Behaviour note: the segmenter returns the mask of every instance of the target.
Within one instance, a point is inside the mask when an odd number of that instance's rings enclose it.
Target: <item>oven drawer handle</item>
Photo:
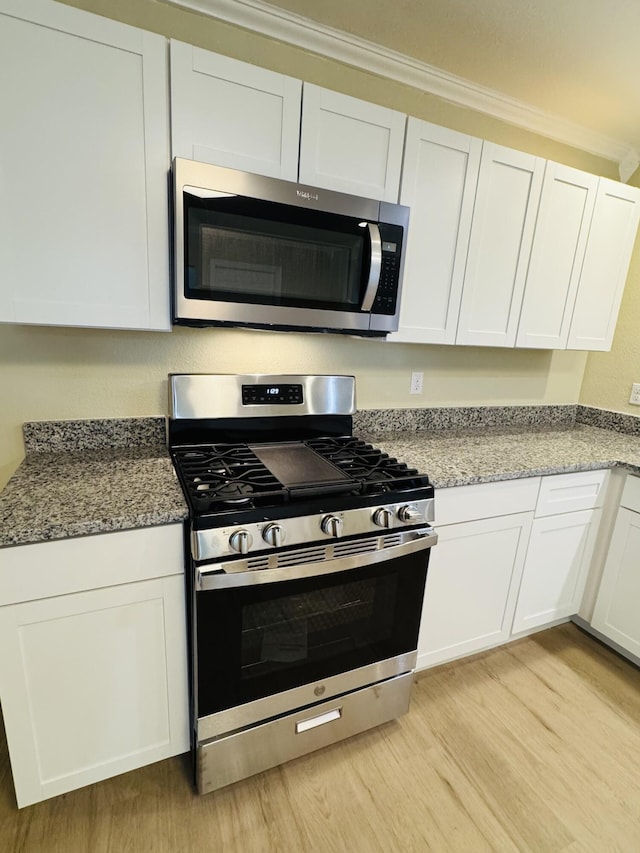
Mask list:
[[[320,562],[306,563],[269,569],[259,569],[237,572],[224,572],[224,564],[216,564],[195,568],[195,585],[197,591],[253,585],[317,576],[345,571],[387,561],[433,547],[439,539],[433,528],[429,527],[414,531],[415,539],[387,548],[361,554],[326,560]]]
[[[300,734],[304,732],[336,720],[340,719],[342,715],[342,708],[340,707],[319,715],[315,717],[297,722],[295,728],[296,734]]]

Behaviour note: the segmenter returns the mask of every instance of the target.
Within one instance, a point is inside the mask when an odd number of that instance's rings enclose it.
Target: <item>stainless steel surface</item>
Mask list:
[[[356,333],[369,331],[372,325],[371,320],[381,318],[386,322],[385,328],[392,326],[391,331],[396,331],[398,327],[397,318],[386,315],[373,315],[363,312],[353,312],[326,310],[315,308],[299,308],[279,305],[275,306],[255,305],[247,303],[212,301],[201,299],[186,299],[181,286],[175,296],[178,318],[195,321],[208,321],[236,326],[263,326],[301,328],[322,331],[323,329]],[[380,328],[376,324],[375,331]]]
[[[321,725],[325,725],[339,719],[342,715],[342,706],[310,718],[308,718],[296,723],[295,732],[296,734],[300,734],[311,729],[316,728]]]
[[[285,543],[286,535],[284,530],[281,525],[273,523],[265,527],[262,534],[265,542],[270,545],[277,548],[281,547]]]
[[[173,165],[174,185],[177,192],[176,203],[179,195],[181,201],[183,188],[188,188],[199,194],[199,190],[204,191],[206,198],[212,191],[220,195],[225,194],[236,195],[338,214],[368,220],[379,221],[380,217],[381,202],[352,195],[231,169],[175,157]],[[387,204],[387,210],[396,206]]]
[[[397,513],[399,520],[402,522],[410,524],[415,524],[424,523],[425,519],[423,515],[416,504],[401,506]]]
[[[346,375],[297,375],[247,374],[243,375],[221,374],[171,374],[169,378],[169,419],[232,418],[243,418],[290,415],[352,415],[356,412],[355,377]],[[277,385],[282,384],[301,384],[303,392],[303,403],[294,405],[279,404],[274,405],[242,404],[242,386],[251,384]]]
[[[399,716],[407,710],[417,654],[415,650],[378,662],[374,648],[363,659],[376,662],[345,673],[351,659],[338,642],[331,668],[339,673],[324,680],[300,684],[318,673],[312,666],[292,674],[287,683],[301,685],[278,693],[277,679],[256,685],[256,700],[199,718],[200,711],[240,700],[216,698],[219,673],[214,655],[229,654],[234,670],[231,679],[240,678],[238,635],[204,640],[206,605],[221,606],[219,589],[230,589],[234,615],[242,596],[238,588],[247,587],[246,599],[271,599],[267,589],[259,593],[257,585],[299,580],[296,590],[312,593],[316,586],[332,587],[340,582],[402,573],[403,579],[416,581],[408,628],[416,630],[429,549],[437,543],[437,534],[425,520],[434,518],[433,491],[426,479],[392,460],[388,492],[376,481],[366,487],[338,469],[330,477],[288,448],[307,445],[278,434],[279,442],[255,441],[229,450],[229,479],[237,459],[259,459],[282,484],[310,486],[299,490],[299,504],[278,508],[281,499],[267,490],[265,508],[244,506],[216,515],[216,503],[196,500],[185,484],[200,486],[201,478],[225,472],[227,463],[211,464],[219,448],[211,447],[216,435],[227,437],[230,423],[239,424],[238,441],[255,432],[268,438],[275,422],[250,419],[287,417],[286,424],[297,423],[297,415],[312,416],[301,436],[324,428],[333,415],[328,432],[351,434],[351,416],[355,411],[355,380],[351,376],[174,374],[170,378],[169,438],[190,503],[191,515],[188,532],[191,545],[189,588],[191,605],[191,716],[197,782],[200,793],[212,790]],[[330,447],[352,447],[345,464],[354,466],[363,443],[327,437],[320,442],[320,459],[331,458]],[[367,474],[380,459],[379,451],[365,447],[362,465]],[[341,596],[327,608],[327,614],[343,613]],[[344,488],[344,478],[348,494],[318,492],[324,486]],[[272,403],[273,396],[281,400],[303,399],[303,403]],[[243,404],[243,385],[254,387],[244,398],[256,402]],[[286,385],[302,386],[302,395],[292,394]],[[216,430],[216,422],[225,421],[226,433]],[[414,645],[414,633],[399,648]],[[287,588],[274,590],[276,600]],[[404,479],[397,476],[397,470],[408,473]],[[381,570],[364,571],[379,564]]]
[[[342,519],[338,516],[331,514],[324,517],[321,522],[321,528],[322,532],[331,537],[338,538],[342,535],[343,523]]]
[[[370,311],[379,287],[382,257],[381,238],[379,228],[376,223],[367,223],[367,227],[370,235],[371,256],[370,263],[370,273],[365,292],[361,306],[362,311]]]
[[[376,684],[334,700],[227,736],[198,745],[196,757],[196,774],[198,793],[207,793],[277,765],[401,716],[408,711],[413,674],[409,673],[390,680]],[[310,718],[330,713],[340,710],[339,716],[327,724],[296,732],[296,727]]]
[[[256,544],[255,551],[268,551],[268,545],[264,544],[263,531],[271,523],[279,524],[285,532],[287,544],[292,546],[312,543],[319,540],[324,545],[324,535],[321,529],[321,523],[326,513],[315,514],[244,524],[242,528],[251,534]],[[349,537],[370,533],[379,532],[380,526],[375,520],[376,513],[383,509],[388,510],[392,517],[391,528],[400,531],[406,530],[405,523],[396,518],[398,511],[405,503],[395,503],[377,507],[360,507],[331,513],[342,520],[342,537]],[[229,546],[229,538],[239,527],[230,525],[228,526],[194,531],[192,537],[192,557],[197,561],[218,560],[233,553]],[[430,524],[434,522],[434,498],[429,498],[412,503],[420,514],[425,523]]]
[[[402,226],[404,230],[405,240],[400,260],[396,309],[395,315],[371,314],[369,329],[375,331],[385,333],[398,330],[401,302],[409,222],[409,208],[404,206],[386,202],[381,202],[380,209],[380,221]]]
[[[299,327],[351,332],[355,334],[370,331],[381,335],[398,329],[400,302],[400,291],[394,316],[371,314],[366,311],[337,311],[317,309],[306,309],[283,306],[269,306],[186,298],[184,291],[184,210],[183,189],[201,197],[227,195],[239,195],[325,211],[375,222],[381,221],[403,226],[405,230],[405,247],[410,210],[405,206],[373,200],[224,168],[175,157],[173,167],[174,197],[174,271],[173,304],[174,318],[184,320],[224,323],[240,325]],[[402,282],[403,257],[400,266],[399,290]]]
[[[248,531],[242,529],[234,532],[229,539],[229,544],[232,549],[237,552],[244,555],[248,553],[254,539]]]
[[[389,529],[393,527],[394,517],[392,511],[388,508],[384,507],[374,511],[372,518],[374,524],[379,527]]]
[[[261,721],[290,713],[294,709],[310,706],[322,699],[323,701],[414,670],[417,660],[417,652],[413,651],[396,657],[384,660],[330,677],[320,682],[314,682],[269,696],[198,719],[196,723],[198,743],[253,725]]]
[[[196,590],[203,591],[276,582],[317,576],[346,571],[376,564],[433,547],[437,544],[438,537],[433,528],[429,527],[388,536],[368,537],[360,540],[301,549],[297,551],[274,552],[260,560],[227,561],[195,568],[195,580]],[[348,552],[348,556],[340,556],[340,547]]]

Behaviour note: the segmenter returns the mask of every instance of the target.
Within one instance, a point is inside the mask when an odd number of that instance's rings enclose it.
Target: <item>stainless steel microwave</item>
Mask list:
[[[368,199],[178,158],[173,162],[174,224],[175,228],[173,322],[180,325],[218,325],[276,329],[338,332],[367,336],[383,336],[398,328],[404,250],[406,245],[409,209],[400,205]]]

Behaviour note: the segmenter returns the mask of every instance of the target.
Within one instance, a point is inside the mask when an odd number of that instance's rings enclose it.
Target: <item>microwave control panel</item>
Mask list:
[[[399,274],[403,229],[399,226],[380,223],[380,227],[382,255],[380,278],[378,290],[372,308],[372,313],[390,315],[394,315],[396,311],[399,285]]]

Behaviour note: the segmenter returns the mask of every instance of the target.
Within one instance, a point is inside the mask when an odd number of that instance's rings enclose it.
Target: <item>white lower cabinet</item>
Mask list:
[[[4,576],[22,564],[35,566],[34,575],[59,570],[59,595],[0,606],[0,695],[18,805],[25,806],[187,750],[189,746],[184,576],[182,565],[182,527],[174,526],[8,549],[0,552],[0,587],[5,594],[10,584],[3,584]],[[81,575],[95,575],[95,566],[83,565],[88,547],[93,549],[101,580],[109,580],[108,563],[115,558],[116,585],[68,592],[81,584]],[[133,582],[122,583],[122,564],[130,566]],[[26,575],[24,586],[28,596],[33,577]]]
[[[532,517],[531,512],[451,525],[438,529],[439,541],[431,553],[418,647],[418,669],[479,651],[504,642],[509,638]]]
[[[513,624],[513,634],[539,628],[578,613],[589,571],[600,524],[608,471],[588,471],[564,475],[555,475],[542,478],[541,486]]]
[[[436,519],[439,541],[431,553],[418,646],[418,668],[424,668],[496,646],[522,634],[562,621],[578,613],[599,533],[609,471],[599,470],[512,480],[436,491]],[[636,573],[636,602],[640,591],[640,572]],[[640,551],[640,513],[638,517],[638,547]],[[635,630],[640,650],[640,627]],[[638,481],[638,503],[640,509],[640,477]]]
[[[640,478],[629,476],[626,482],[616,520],[590,626],[635,658],[640,658]]]
[[[509,637],[540,479],[530,478],[487,484],[471,485],[436,491],[436,526],[439,538],[437,546],[431,552],[418,644],[418,668],[422,668],[469,654],[505,642]]]
[[[570,514],[546,517],[534,520],[512,631],[517,633],[540,627],[575,614],[579,608],[587,578],[601,514],[601,510],[587,510]]]

